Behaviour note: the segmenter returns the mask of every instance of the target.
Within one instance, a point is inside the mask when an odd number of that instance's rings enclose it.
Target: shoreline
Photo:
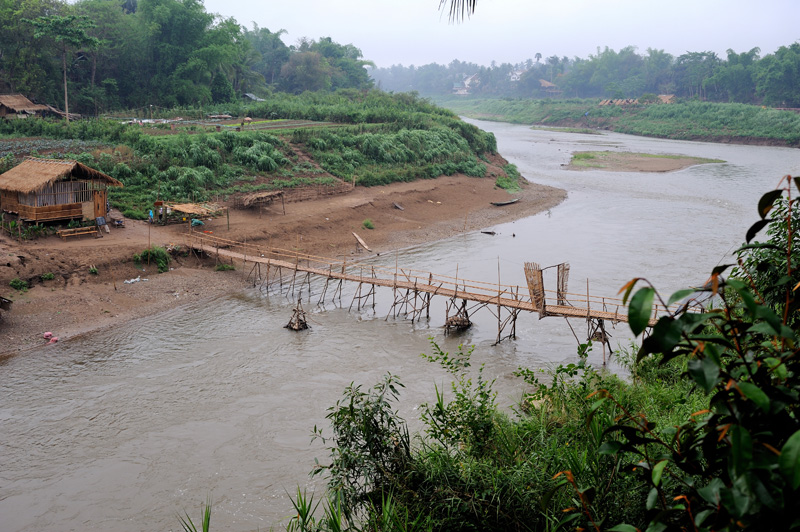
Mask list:
[[[154,267],[137,267],[131,257],[153,244],[180,249],[185,226],[152,226],[145,222],[127,220],[125,229],[116,228],[103,238],[62,241],[54,236],[20,244],[5,234],[0,235],[0,295],[14,300],[11,309],[0,314],[0,360],[22,354],[30,355],[47,346],[42,333],[51,332],[63,342],[143,317],[246,288],[247,266],[237,265],[237,271],[215,271],[215,258],[200,258],[193,254],[174,256],[169,272],[157,274]],[[492,178],[448,177],[354,190],[348,194],[286,205],[285,216],[275,207],[256,212],[231,210],[230,219],[218,218],[206,221],[207,230],[223,238],[250,242],[333,258],[355,255],[353,232],[359,233],[376,255],[442,240],[545,212],[566,200],[567,191],[525,181],[522,190],[512,195],[521,201],[499,208],[489,203],[513,197],[504,190],[496,188]],[[7,287],[13,277],[29,281],[32,287],[22,293]],[[52,281],[40,279],[45,273],[54,273]],[[375,229],[365,229],[364,221],[371,220]],[[148,281],[125,283],[137,277]]]

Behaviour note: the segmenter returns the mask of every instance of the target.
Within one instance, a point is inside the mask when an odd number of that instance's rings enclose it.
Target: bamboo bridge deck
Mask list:
[[[228,240],[201,232],[193,231],[187,234],[187,246],[210,255],[254,264],[253,269],[259,268],[258,278],[265,274],[260,269],[262,265],[267,266],[266,275],[268,279],[271,269],[278,275],[292,274],[294,287],[297,274],[313,275],[325,278],[327,283],[333,281],[359,283],[359,292],[361,286],[384,287],[399,291],[427,296],[428,304],[432,296],[443,296],[452,300],[468,301],[499,310],[503,308],[513,313],[515,318],[518,311],[537,312],[540,318],[554,316],[616,323],[628,321],[627,311],[621,299],[590,295],[587,281],[587,292],[583,294],[547,291],[537,295],[529,280],[528,286],[508,285],[468,280],[395,266],[393,270],[378,267],[358,261],[337,260],[315,256],[299,252]],[[664,313],[666,309],[656,307],[651,325],[658,315]],[[252,270],[251,275],[256,278]]]

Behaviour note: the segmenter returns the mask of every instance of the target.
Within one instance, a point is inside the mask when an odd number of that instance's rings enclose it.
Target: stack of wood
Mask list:
[[[302,307],[301,301],[299,298],[297,305],[293,310],[293,314],[289,322],[285,327],[296,331],[304,330],[309,328],[306,318],[306,314]]]
[[[457,313],[452,316],[448,316],[445,321],[445,333],[448,334],[452,328],[458,331],[462,331],[470,328],[472,324],[468,316],[468,312],[466,308],[466,301],[464,301]]]
[[[460,331],[468,329],[472,324],[467,316],[460,313],[458,314],[447,318],[445,324],[445,328],[448,332],[452,328]]]

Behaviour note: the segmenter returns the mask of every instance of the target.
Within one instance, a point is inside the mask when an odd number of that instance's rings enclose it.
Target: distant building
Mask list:
[[[470,76],[465,76],[462,82],[458,82],[454,83],[453,88],[453,94],[458,95],[466,95],[470,94],[471,90],[469,90],[476,87],[480,84],[480,80],[478,74],[474,74]]]
[[[21,94],[5,94],[0,96],[0,118],[27,118],[28,116],[41,115],[47,113],[52,112],[50,107],[46,105],[35,104]]]
[[[522,76],[528,70],[514,70],[509,73],[509,81],[513,82],[517,82],[520,81]]]
[[[544,79],[540,79],[540,91],[549,97],[553,97],[562,94],[563,91],[560,90],[557,85]]]

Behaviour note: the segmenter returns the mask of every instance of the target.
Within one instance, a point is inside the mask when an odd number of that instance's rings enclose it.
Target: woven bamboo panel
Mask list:
[[[524,268],[527,282],[531,298],[534,308],[538,311],[540,320],[546,316],[545,291],[544,290],[543,273],[541,268],[538,263],[525,262]]]
[[[560,263],[557,268],[557,305],[568,305],[566,298],[570,268],[569,263]]]

